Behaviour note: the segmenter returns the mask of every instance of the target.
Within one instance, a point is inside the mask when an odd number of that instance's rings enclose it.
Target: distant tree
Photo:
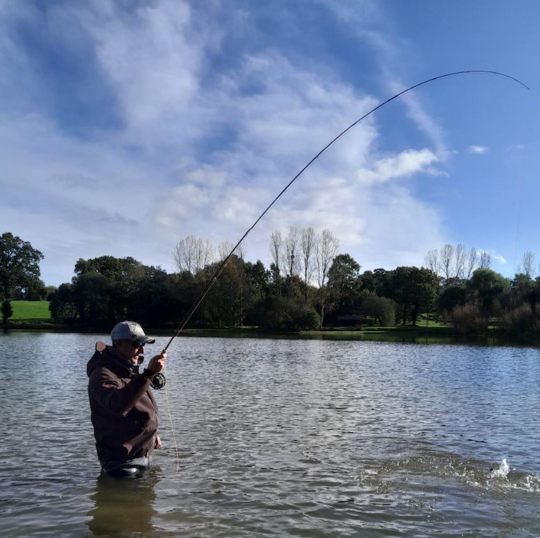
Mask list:
[[[93,272],[89,272],[83,274],[78,277],[72,291],[74,301],[77,305],[79,318],[85,323],[93,325],[110,324],[124,316],[119,315],[116,311],[113,296],[114,288],[110,280],[105,276],[99,273]]]
[[[449,279],[453,276],[454,264],[454,256],[455,250],[453,246],[449,244],[443,246],[440,252],[440,269],[445,279]]]
[[[502,294],[505,290],[510,288],[510,280],[492,270],[487,268],[478,268],[473,274],[468,284],[469,289],[485,312],[492,313],[494,305],[495,299]]]
[[[2,303],[1,309],[2,317],[2,323],[5,325],[10,317],[13,315],[13,309],[11,303],[9,299],[5,299]]]
[[[272,280],[277,294],[281,294],[281,271],[283,256],[283,239],[280,231],[275,231],[271,233],[270,240],[270,245],[269,247],[271,259],[272,260],[271,265]]]
[[[220,327],[234,327],[242,325],[244,321],[239,318],[240,307],[241,279],[239,272],[239,264],[235,262],[237,258],[234,254],[233,257],[225,267],[220,277],[216,282],[209,294],[207,303],[205,306],[210,316],[211,323]],[[214,273],[217,268],[216,266],[208,266],[210,269],[209,274]]]
[[[70,283],[63,283],[58,288],[58,289],[50,293],[48,299],[50,301],[49,306],[49,310],[54,321],[61,323],[73,323],[78,316],[79,310],[73,294],[73,285]]]
[[[429,250],[424,259],[425,266],[432,271],[438,274],[440,267],[439,256],[438,249]]]
[[[145,326],[160,327],[164,326],[168,323],[179,323],[187,307],[185,303],[189,302],[191,298],[189,284],[195,278],[188,272],[178,275],[170,275],[160,268],[144,266],[144,274],[139,281],[137,291],[128,296],[126,318],[136,320]],[[177,290],[177,284],[178,280],[184,276],[185,289]]]
[[[17,289],[26,289],[39,279],[40,273],[39,263],[44,258],[43,254],[29,243],[10,233],[6,232],[0,236],[0,297],[7,298],[12,298]]]
[[[298,273],[300,266],[299,246],[300,236],[300,231],[295,227],[291,226],[285,241],[285,247],[284,251],[286,276],[292,276]]]
[[[312,227],[302,228],[300,244],[302,256],[304,279],[304,300],[307,305],[308,302],[308,287],[314,271],[314,259],[313,259],[316,247],[316,236]]]
[[[468,251],[466,265],[466,278],[469,280],[476,269],[478,264],[478,254],[476,248],[473,247]]]
[[[47,301],[51,301],[52,294],[54,294],[57,290],[58,288],[55,286],[45,286],[45,298]]]
[[[467,247],[463,244],[457,244],[455,251],[454,276],[458,279],[463,279],[465,275],[466,270],[467,252]]]
[[[466,304],[468,300],[468,292],[465,286],[457,284],[449,286],[442,290],[438,300],[438,307],[441,312],[448,314],[457,306],[462,306]]]
[[[316,265],[317,277],[320,294],[320,323],[322,328],[324,321],[325,308],[327,295],[327,285],[328,273],[334,258],[338,252],[339,246],[339,241],[330,230],[323,230],[321,236],[317,241],[316,252]]]
[[[439,277],[429,269],[413,267],[399,267],[392,271],[391,284],[391,291],[390,298],[394,299],[398,304],[401,315],[402,324],[405,325],[409,320],[415,326],[420,313],[432,311],[437,296],[439,283]]]
[[[246,314],[245,322],[249,325],[257,325],[253,318],[253,309],[255,304],[263,300],[269,294],[270,286],[270,272],[266,269],[261,261],[257,259],[257,263],[245,262],[244,267],[244,307]]]
[[[180,272],[186,271],[195,274],[209,264],[213,262],[214,252],[212,244],[207,240],[190,235],[185,238],[180,240],[176,246],[173,255],[174,261],[177,268]]]
[[[328,272],[328,293],[330,301],[336,313],[352,313],[360,288],[360,280],[359,275],[361,267],[349,254],[340,254],[335,257]]]
[[[45,300],[47,294],[44,282],[38,278],[33,278],[29,283],[27,287],[21,295],[23,300],[32,301],[38,301]]]
[[[395,304],[392,300],[385,297],[378,297],[375,293],[367,292],[368,291],[362,293],[357,311],[360,314],[375,318],[381,326],[389,327],[395,325]]]
[[[221,242],[218,246],[218,253],[219,261],[222,261],[226,259],[233,249],[235,245],[234,245],[229,241],[223,241],[225,242]]]
[[[526,251],[523,256],[521,266],[521,272],[530,278],[535,278],[536,274],[535,255],[532,251]]]
[[[318,328],[320,324],[318,314],[312,306],[306,305],[289,297],[270,296],[256,306],[256,314],[255,318],[259,327],[266,329],[288,331],[311,330]]]
[[[490,269],[492,265],[492,260],[491,256],[488,252],[482,251],[480,255],[480,257],[479,268],[484,269]]]
[[[112,322],[118,319],[125,319],[126,311],[130,295],[138,291],[141,279],[144,275],[145,269],[142,263],[131,257],[121,258],[110,256],[102,256],[88,260],[79,259],[75,266],[75,276],[73,280],[74,287],[73,292],[80,309],[80,315],[81,319],[92,323],[105,321]],[[102,304],[90,305],[90,300],[98,301]],[[86,317],[91,313],[91,320]]]

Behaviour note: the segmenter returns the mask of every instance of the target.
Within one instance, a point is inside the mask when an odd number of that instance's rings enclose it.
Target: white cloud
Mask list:
[[[431,166],[439,161],[438,157],[428,149],[425,148],[421,150],[406,150],[395,156],[384,158],[374,163],[371,170],[362,169],[358,171],[358,178],[360,182],[367,183],[377,182],[382,183],[394,178],[408,177],[421,172],[426,172],[435,175],[440,173]]]
[[[502,255],[498,254],[494,251],[491,251],[490,254],[492,258],[493,259],[497,262],[502,265],[506,265],[507,264],[507,260]]]
[[[484,146],[478,145],[470,145],[468,149],[468,153],[473,154],[481,155],[486,153],[489,149],[489,148]]]

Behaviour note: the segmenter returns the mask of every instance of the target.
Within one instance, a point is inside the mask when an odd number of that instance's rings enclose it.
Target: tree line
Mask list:
[[[512,333],[540,335],[540,280],[534,254],[527,251],[513,280],[493,271],[489,254],[459,245],[445,245],[440,250],[427,252],[424,267],[403,266],[390,270],[382,268],[362,272],[360,264],[348,253],[339,253],[339,240],[329,229],[317,234],[312,228],[289,228],[286,234],[276,231],[270,235],[269,246],[270,264],[267,268],[262,261],[247,262],[245,249],[238,249],[190,323],[196,327],[232,327],[253,326],[276,330],[314,329],[346,324],[391,326],[398,325],[416,325],[428,319],[450,324],[460,333],[482,333],[491,325],[496,325]],[[77,326],[109,326],[122,319],[134,319],[150,327],[177,326],[232,248],[232,244],[222,243],[216,248],[207,240],[190,236],[179,241],[173,253],[177,271],[169,273],[160,267],[148,266],[131,257],[102,256],[88,260],[80,259],[75,263],[73,280],[56,288],[46,288],[40,279],[39,264],[44,255],[10,233],[0,236],[0,298],[5,306],[13,298],[30,299],[47,297],[52,316],[55,322]]]

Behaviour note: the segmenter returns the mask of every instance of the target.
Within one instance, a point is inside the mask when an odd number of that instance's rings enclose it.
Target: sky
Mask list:
[[[376,105],[409,86],[445,73],[466,70],[491,70],[505,73],[529,85],[531,91],[508,79],[483,73],[451,77],[427,84],[388,104],[351,130],[310,167],[255,228],[246,241],[247,259],[270,264],[269,235],[277,229],[286,234],[290,226],[331,230],[340,241],[340,252],[350,254],[365,270],[423,264],[427,251],[458,242],[491,254],[495,270],[512,277],[525,251],[540,252],[537,221],[540,184],[537,180],[540,156],[539,2],[495,0],[392,0],[198,1],[176,0],[0,0],[0,233],[12,232],[44,253],[40,275],[48,286],[71,281],[76,260],[108,255],[133,258],[174,272],[173,251],[178,241],[190,235],[217,243],[236,242],[294,175],[336,135]]]

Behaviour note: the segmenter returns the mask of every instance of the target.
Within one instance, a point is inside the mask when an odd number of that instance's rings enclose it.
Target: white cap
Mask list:
[[[117,324],[113,329],[111,333],[111,339],[114,343],[115,340],[129,340],[141,346],[154,343],[155,339],[147,336],[144,332],[142,328],[138,323],[131,321],[124,321]]]

